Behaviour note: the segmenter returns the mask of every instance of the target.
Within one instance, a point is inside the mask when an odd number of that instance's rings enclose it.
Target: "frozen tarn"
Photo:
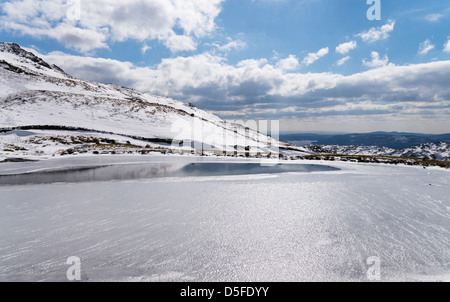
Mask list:
[[[450,231],[449,171],[444,169],[338,163],[330,163],[342,171],[324,172],[176,178],[88,183],[0,186],[0,281],[64,281],[69,267],[65,262],[72,256],[81,258],[81,277],[83,281],[367,281],[368,258],[379,257],[381,281],[448,281],[450,270]]]

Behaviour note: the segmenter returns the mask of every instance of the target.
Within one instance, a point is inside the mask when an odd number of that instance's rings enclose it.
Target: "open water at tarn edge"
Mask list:
[[[122,180],[148,179],[166,177],[193,177],[243,175],[268,174],[272,174],[294,172],[307,173],[312,172],[335,171],[340,169],[324,165],[296,164],[276,164],[267,166],[256,163],[221,163],[191,163],[187,164],[183,163],[173,164],[167,163],[133,164],[109,165],[76,166],[68,168],[39,171],[35,172],[0,176],[0,185],[48,184],[61,182],[66,183],[91,182],[99,181]]]

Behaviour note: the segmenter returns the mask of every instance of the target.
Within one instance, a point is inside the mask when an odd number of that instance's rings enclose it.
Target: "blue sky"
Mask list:
[[[403,131],[437,133],[450,132],[450,1],[394,0],[381,0],[381,20],[368,20],[366,13],[371,6],[364,0],[133,0],[126,1],[48,0],[11,0],[0,2],[0,40],[15,42],[38,53],[47,60],[58,65],[71,74],[84,79],[119,84],[193,103],[226,119],[280,119],[282,131],[340,131],[344,132]]]

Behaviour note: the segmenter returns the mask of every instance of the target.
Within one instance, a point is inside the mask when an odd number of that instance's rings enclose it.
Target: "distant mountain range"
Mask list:
[[[280,140],[289,142],[298,146],[313,145],[328,145],[351,146],[372,146],[385,147],[400,150],[428,143],[436,143],[444,141],[450,141],[450,133],[437,135],[414,133],[390,132],[372,132],[374,133],[357,134],[343,134],[339,135],[333,134],[317,134],[309,133],[289,134],[281,135]]]

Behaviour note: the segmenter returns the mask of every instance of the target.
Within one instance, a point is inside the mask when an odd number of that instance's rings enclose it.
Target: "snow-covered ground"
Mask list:
[[[236,155],[249,157],[266,156],[278,157],[278,153],[274,153],[281,151],[284,156],[289,157],[302,156],[312,154],[301,148],[292,147],[292,150],[279,149],[262,145],[256,146],[239,146],[229,145],[217,147],[206,144],[193,144],[189,140],[181,144],[177,143],[151,142],[141,139],[137,139],[127,136],[108,133],[101,133],[93,131],[74,131],[52,130],[14,130],[3,133],[0,133],[0,162],[9,158],[22,158],[38,160],[55,157],[92,154],[90,155],[101,154],[146,154],[152,152],[157,152],[166,154],[179,153],[194,153],[206,155],[210,155],[223,156],[225,152],[230,155]],[[197,146],[197,150],[193,149]]]
[[[426,157],[433,160],[444,161],[450,161],[450,142],[445,141],[434,143],[426,143],[416,146],[398,150],[380,146],[361,146],[353,145],[349,146],[333,145],[309,146],[310,149],[317,152],[338,154],[343,155],[357,155],[380,156],[408,157],[421,158]]]
[[[376,256],[381,260],[381,281],[450,281],[450,275],[450,176],[447,169],[330,162],[298,162],[293,164],[322,164],[337,167],[340,171],[322,172],[144,179],[140,180],[64,183],[18,186],[0,186],[0,281],[37,281],[66,280],[67,260],[71,255],[81,258],[82,281],[367,281],[368,258]],[[226,161],[222,159],[177,156],[107,157],[85,157],[62,158],[34,163],[2,163],[0,169],[14,173],[78,165],[170,162],[180,165],[196,162]]]

